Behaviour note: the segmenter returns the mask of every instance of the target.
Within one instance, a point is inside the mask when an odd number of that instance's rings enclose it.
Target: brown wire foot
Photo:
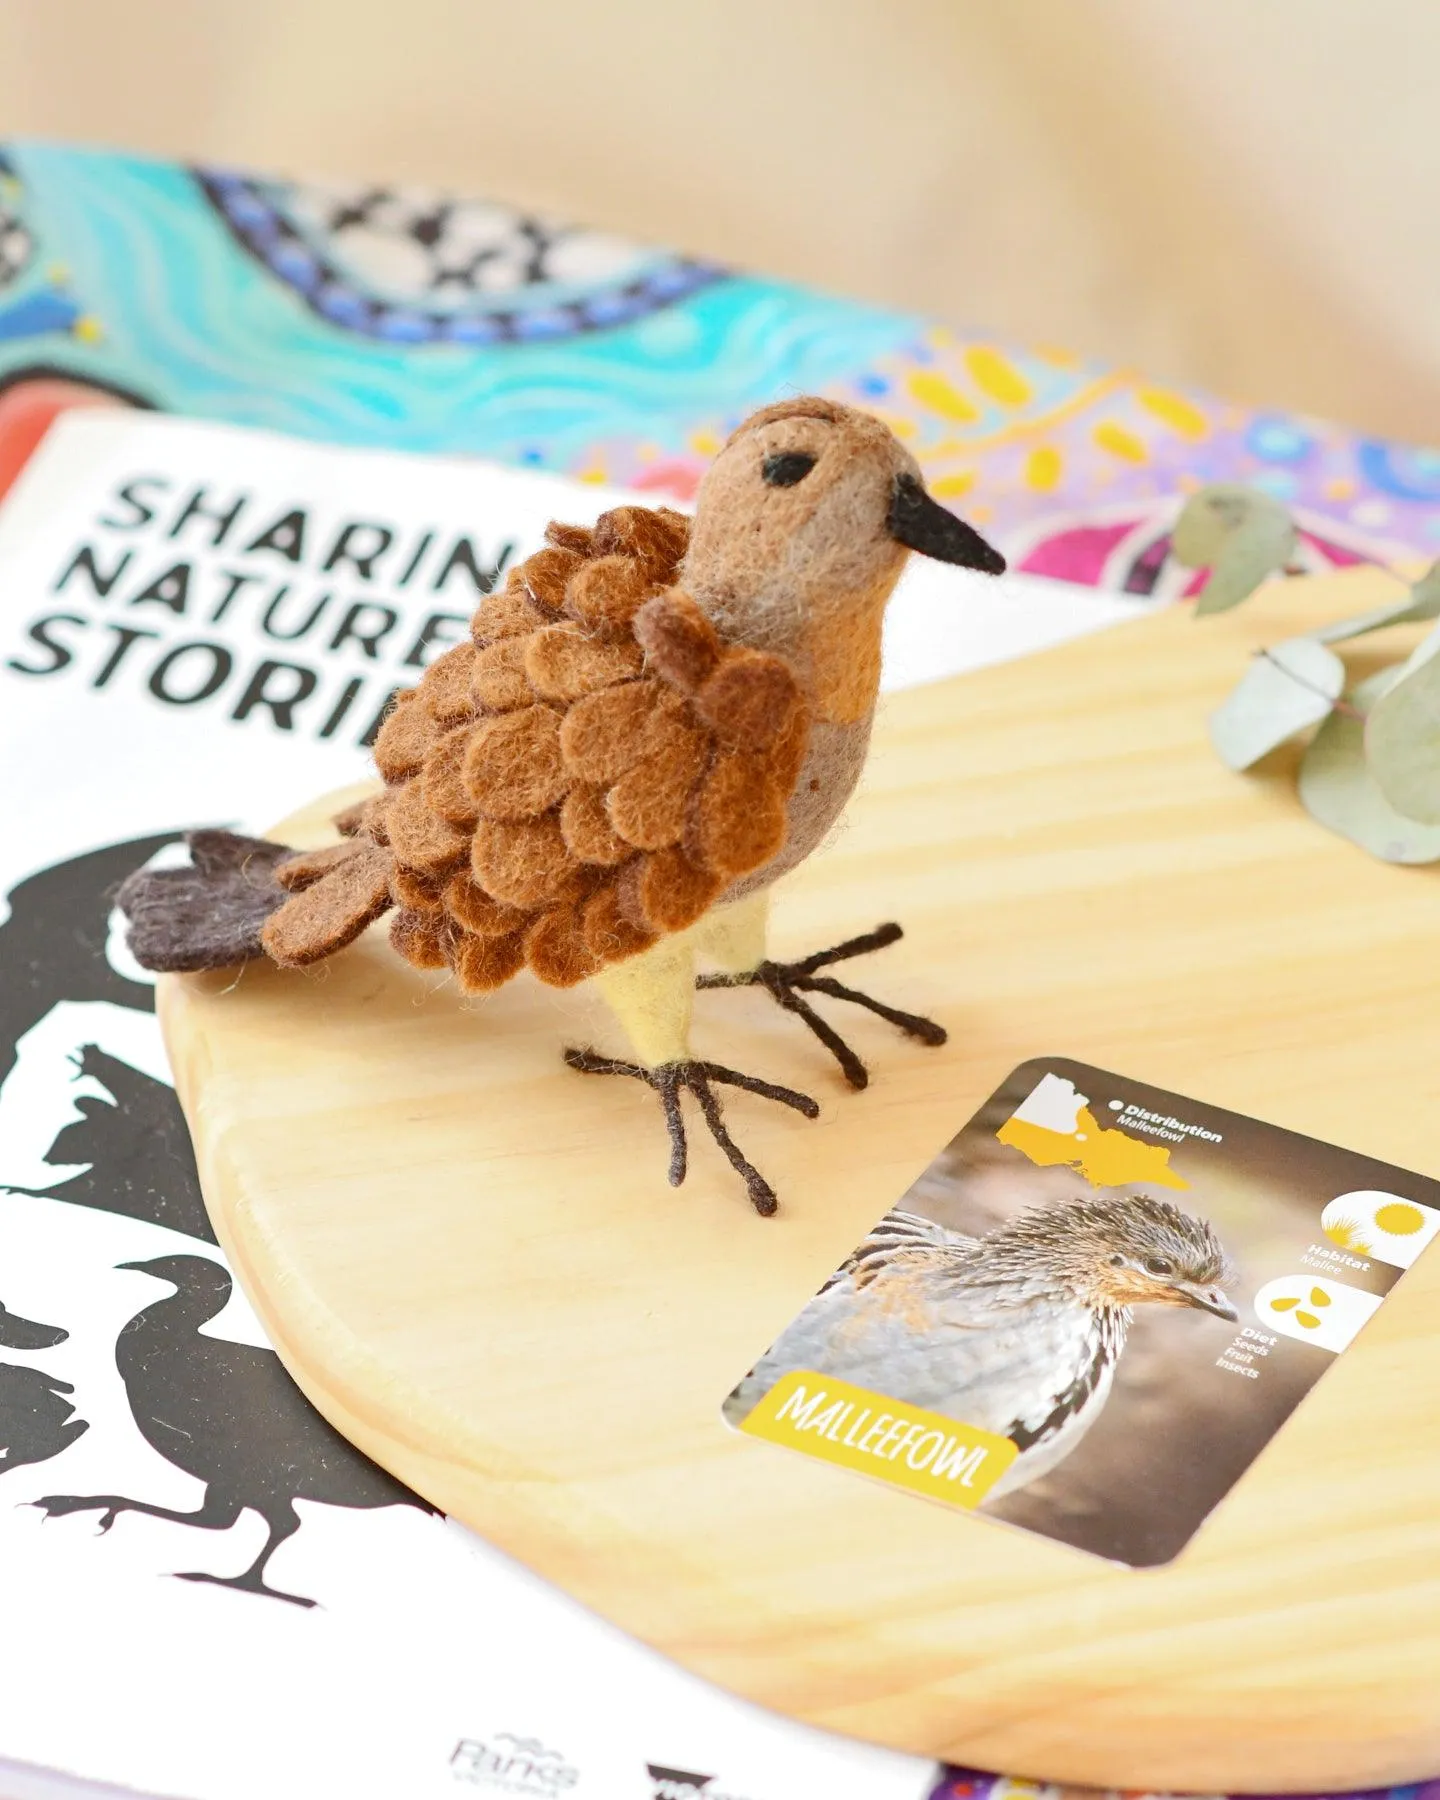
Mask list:
[[[864,1090],[870,1077],[864,1062],[831,1025],[802,996],[814,992],[859,1005],[892,1023],[908,1036],[933,1047],[946,1043],[948,1032],[935,1021],[894,1008],[817,971],[825,966],[887,947],[904,936],[900,925],[893,922],[789,964],[765,960],[745,974],[709,973],[697,978],[699,988],[730,988],[751,985],[763,987],[782,1008],[798,1016],[835,1058],[850,1086]]]
[[[691,1060],[650,1067],[605,1057],[588,1048],[567,1048],[563,1054],[569,1067],[583,1073],[626,1076],[643,1081],[660,1095],[671,1145],[669,1182],[677,1187],[686,1179],[688,1148],[680,1095],[687,1090],[695,1096],[712,1137],[744,1182],[753,1206],[763,1216],[774,1215],[778,1204],[774,1190],[740,1150],[724,1125],[720,1103],[711,1084],[730,1085],[789,1106],[812,1120],[819,1115],[819,1105],[807,1095],[713,1063]]]

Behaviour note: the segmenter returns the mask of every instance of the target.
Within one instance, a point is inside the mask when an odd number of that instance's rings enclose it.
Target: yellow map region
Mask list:
[[[1039,1167],[1063,1165],[1074,1170],[1093,1186],[1106,1187],[1143,1182],[1174,1189],[1186,1189],[1190,1184],[1169,1167],[1169,1150],[1162,1146],[1145,1143],[1121,1131],[1100,1128],[1088,1108],[1081,1107],[1076,1114],[1076,1130],[1065,1134],[1012,1116],[996,1133],[998,1140],[1017,1149]]]

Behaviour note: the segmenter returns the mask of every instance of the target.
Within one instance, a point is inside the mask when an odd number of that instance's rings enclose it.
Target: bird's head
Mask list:
[[[142,1273],[171,1284],[181,1292],[205,1292],[230,1294],[231,1279],[227,1271],[218,1263],[208,1257],[180,1253],[164,1255],[147,1260],[128,1262],[116,1265],[117,1269]]]
[[[807,644],[840,645],[841,661],[871,652],[878,678],[878,640],[884,607],[910,552],[991,574],[1003,573],[1005,561],[976,531],[928,495],[914,458],[885,423],[869,414],[820,397],[799,397],[769,405],[749,417],[728,440],[702,481],[682,578],[687,589],[736,637],[761,647],[803,654]]]
[[[1200,1309],[1233,1324],[1239,1317],[1225,1290],[1234,1279],[1234,1269],[1212,1225],[1167,1201],[1143,1195],[1090,1200],[1035,1210],[1015,1222],[1004,1235],[1023,1235],[1036,1249],[1046,1248],[1058,1273],[1090,1306],[1118,1308],[1147,1303]]]

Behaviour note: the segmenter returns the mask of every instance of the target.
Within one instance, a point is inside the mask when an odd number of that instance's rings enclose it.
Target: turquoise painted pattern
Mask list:
[[[894,315],[755,278],[728,277],[632,323],[562,341],[486,346],[381,344],[327,323],[240,245],[188,170],[120,156],[25,144],[12,152],[40,265],[59,265],[97,327],[89,340],[54,335],[0,343],[0,374],[41,358],[74,374],[121,386],[166,409],[316,438],[404,450],[462,452],[565,469],[577,466],[603,438],[653,445],[660,456],[685,451],[696,421],[728,418],[782,391],[824,389],[883,354],[898,352],[920,327]]]
[[[912,448],[937,496],[962,508],[1023,569],[1142,595],[1180,591],[1169,553],[1169,525],[1184,493],[1206,480],[1249,480],[1287,500],[1301,523],[1305,562],[1314,567],[1434,553],[1440,546],[1440,453],[1358,437],[1324,421],[1250,410],[1089,364],[1062,351],[1008,347],[908,316],[527,217],[505,207],[381,188],[338,189],[27,142],[10,150],[0,181],[0,388],[45,371],[163,409],[342,442],[479,455],[688,498],[725,435],[751,407],[786,393],[821,390],[879,412]]]

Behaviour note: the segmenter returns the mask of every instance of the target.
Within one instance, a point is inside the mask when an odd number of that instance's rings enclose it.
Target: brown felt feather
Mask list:
[[[602,514],[594,530],[594,549],[600,555],[621,554],[643,565],[657,582],[673,582],[689,544],[690,523],[687,517],[667,508],[653,509],[635,506],[621,506]]]
[[[530,819],[559,803],[572,783],[560,753],[560,717],[546,705],[533,704],[482,723],[471,732],[463,760],[464,783],[471,798],[474,815],[500,821]]]
[[[395,916],[390,925],[390,940],[394,948],[414,966],[424,969],[440,969],[448,966],[455,949],[456,930],[448,919],[431,911],[402,908]]]
[[[441,912],[444,907],[444,886],[443,881],[398,864],[391,869],[390,884],[391,897],[397,907],[422,912]]]
[[[600,964],[589,948],[583,935],[581,914],[574,906],[551,908],[537,915],[524,934],[523,945],[525,961],[538,978],[550,986],[571,987],[595,973]]]
[[[422,781],[413,779],[392,790],[384,815],[385,830],[396,861],[424,873],[435,875],[443,874],[463,862],[468,846],[465,834],[427,804]]]
[[[468,871],[462,871],[451,878],[443,891],[443,905],[461,930],[483,938],[506,937],[522,931],[531,915],[495,899],[476,883]]]
[[[766,750],[786,727],[802,702],[793,673],[780,657],[741,647],[725,656],[696,693],[694,703],[697,714],[726,744],[753,750]]]
[[[373,753],[378,771],[387,783],[401,781],[418,772],[430,747],[442,734],[442,728],[418,696],[418,690],[409,690],[398,695],[377,736]]]
[[[620,909],[635,923],[658,934],[680,932],[700,918],[724,886],[723,877],[693,862],[679,846],[672,846],[625,866],[619,880]]]
[[[529,705],[535,698],[524,668],[530,637],[526,635],[505,638],[478,652],[471,667],[470,682],[472,700],[480,711],[498,713]]]
[[[522,583],[513,580],[505,588],[485,598],[476,609],[471,622],[471,638],[478,649],[511,637],[526,637],[546,621],[546,616],[534,605]]]
[[[568,703],[639,674],[644,654],[634,641],[608,641],[586,633],[579,624],[568,622],[541,629],[530,638],[523,668],[535,694],[544,700]]]
[[[637,613],[656,589],[648,566],[623,555],[607,555],[585,563],[572,577],[567,589],[565,612],[588,632],[607,638],[623,639],[629,635]]]
[[[551,546],[537,552],[518,567],[519,580],[535,605],[550,615],[558,613],[564,604],[566,588],[571,576],[581,564],[581,554],[576,550]]]
[[[571,788],[561,807],[560,816],[562,834],[571,853],[581,862],[607,867],[621,863],[634,854],[636,845],[621,836],[612,825],[607,809],[607,789],[601,785],[580,784]]]
[[[584,905],[581,911],[581,929],[587,947],[600,967],[639,953],[653,945],[659,935],[657,931],[627,916],[622,906],[622,897],[619,883],[611,882],[600,888]]]
[[[722,651],[722,643],[714,627],[692,598],[677,589],[649,599],[635,619],[635,634],[653,669],[682,692],[693,693],[717,667]]]
[[[429,749],[422,766],[421,785],[425,804],[447,821],[463,829],[473,827],[478,815],[478,806],[465,780],[465,764],[473,733],[470,724],[452,728]]]
[[[503,985],[525,966],[524,936],[517,932],[508,936],[488,937],[465,935],[460,938],[451,957],[451,963],[462,991],[473,994],[489,992]]]
[[[660,746],[634,765],[610,788],[606,802],[607,815],[618,836],[640,850],[658,850],[681,840],[691,801],[712,757],[713,747],[702,732],[676,721]]]
[[[768,861],[783,846],[786,829],[785,795],[771,777],[764,759],[739,751],[727,751],[715,760],[701,786],[686,847],[697,863],[729,879],[740,875]]]
[[[572,889],[579,866],[565,845],[556,814],[515,821],[480,820],[471,842],[471,877],[485,892],[504,903],[530,912],[555,904]]]
[[[351,838],[340,843],[313,850],[299,852],[284,859],[274,868],[274,879],[289,892],[298,892],[320,880],[333,869],[364,850]]]
[[[594,528],[585,526],[553,521],[547,525],[544,535],[548,545],[557,548],[572,551],[583,557],[593,556]]]
[[[466,642],[457,645],[437,659],[427,671],[417,693],[430,712],[443,725],[453,725],[472,716],[473,704],[470,683],[471,672],[477,654],[473,643]]]
[[[661,685],[652,679],[619,685],[585,697],[567,711],[561,729],[561,749],[566,768],[577,780],[605,784],[615,781],[646,753],[641,735],[662,699]]]
[[[293,894],[265,923],[261,941],[270,957],[283,967],[300,967],[314,963],[348,945],[390,907],[390,858],[384,850],[366,844],[314,883]]]

